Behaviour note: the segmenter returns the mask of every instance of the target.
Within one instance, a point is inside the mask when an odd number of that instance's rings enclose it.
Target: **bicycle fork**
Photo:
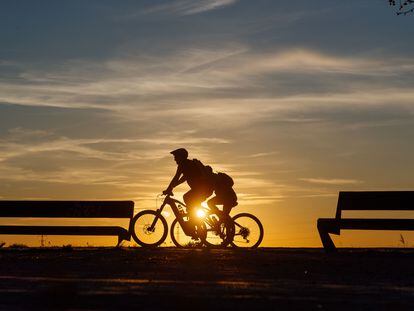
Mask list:
[[[157,214],[153,221],[151,225],[148,229],[148,231],[153,232],[155,231],[155,227],[157,222],[160,217],[162,217],[162,213],[161,215],[163,209],[165,205],[164,203],[160,208],[156,210],[156,214]]]

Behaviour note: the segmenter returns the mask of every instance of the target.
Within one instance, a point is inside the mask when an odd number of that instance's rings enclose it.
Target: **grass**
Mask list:
[[[202,246],[203,245],[201,241],[194,241],[192,240],[188,242],[185,246],[185,247],[192,248],[198,248]]]
[[[7,247],[11,248],[18,249],[24,248],[28,248],[28,246],[24,244],[20,244],[14,243],[16,244],[12,244]]]
[[[67,251],[72,251],[73,249],[72,245],[70,244],[66,244],[68,245],[63,245],[62,248],[62,250]]]

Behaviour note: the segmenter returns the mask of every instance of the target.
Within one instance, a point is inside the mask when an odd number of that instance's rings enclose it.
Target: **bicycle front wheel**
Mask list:
[[[263,226],[257,217],[251,214],[247,213],[236,214],[233,218],[235,229],[233,241],[231,242],[232,246],[239,248],[257,248],[263,240],[264,232]]]
[[[153,247],[161,245],[165,240],[167,236],[168,232],[168,226],[166,221],[164,217],[155,211],[151,210],[144,210],[135,215],[131,222],[131,234],[136,243],[144,247]]]
[[[179,219],[174,219],[174,220],[171,225],[170,231],[171,239],[176,246],[180,248],[183,248],[198,247],[202,246],[202,239],[200,238],[197,239],[187,235],[184,231],[181,225],[178,220]],[[197,236],[199,236],[203,237],[205,231],[204,228],[200,228],[197,233]]]

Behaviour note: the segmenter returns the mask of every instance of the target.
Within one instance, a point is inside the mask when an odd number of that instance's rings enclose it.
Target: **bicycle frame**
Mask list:
[[[182,214],[178,208],[177,205],[178,204],[186,208],[188,207],[182,202],[174,198],[173,198],[169,195],[167,195],[164,200],[160,207],[156,210],[157,214],[157,215],[161,215],[162,212],[166,205],[170,206],[174,214],[186,235],[191,235],[193,232],[190,231],[186,220],[185,222],[184,217],[188,217],[188,213]],[[202,209],[206,211],[206,217],[202,220],[206,223],[211,227],[215,226],[214,225],[211,221],[209,217],[211,213],[210,209],[206,208]],[[153,230],[158,220],[158,217],[156,217],[150,227],[149,230]]]
[[[188,227],[185,220],[184,221],[184,217],[188,216],[188,214],[181,214],[177,206],[177,204],[178,204],[186,208],[186,205],[182,202],[178,200],[173,198],[169,195],[167,195],[161,205],[156,211],[158,215],[162,215],[161,214],[166,205],[170,206],[174,214],[181,226],[185,234],[189,235],[190,234],[191,234],[188,229]],[[151,225],[150,230],[153,230],[158,220],[158,217],[156,217]]]

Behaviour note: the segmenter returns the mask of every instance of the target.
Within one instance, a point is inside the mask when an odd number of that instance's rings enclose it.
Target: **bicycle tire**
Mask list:
[[[197,243],[192,241],[191,237],[187,236],[183,230],[177,218],[175,218],[171,225],[170,229],[170,233],[171,239],[175,246],[179,248],[182,248],[197,247],[197,245],[192,246],[191,243]],[[202,228],[201,229],[200,234],[203,235],[206,229]],[[203,238],[200,238],[200,246],[202,246],[203,242]],[[183,236],[183,238],[177,237],[175,236],[178,235]]]
[[[168,232],[168,225],[164,217],[155,211],[151,210],[145,210],[136,214],[131,221],[131,235],[137,244],[143,247],[155,247],[161,245],[165,240],[167,236]],[[153,215],[158,218],[161,222],[163,231],[161,237],[152,243],[144,242],[143,239],[138,237],[135,227],[140,218],[143,219],[145,215]],[[143,233],[149,235],[155,232],[147,231],[150,220],[145,223],[141,224],[143,231]]]
[[[239,248],[248,248],[253,249],[258,247],[261,243],[263,239],[264,235],[264,229],[262,224],[259,219],[255,216],[251,214],[247,213],[241,213],[232,217],[235,226],[235,230],[233,239],[230,244],[234,247]],[[243,217],[245,218],[249,218],[255,222],[259,231],[259,235],[257,240],[253,245],[245,246],[241,246],[236,244],[234,239],[239,235],[242,229],[242,228],[247,229],[241,225],[240,224],[240,219],[239,221],[237,220]]]

